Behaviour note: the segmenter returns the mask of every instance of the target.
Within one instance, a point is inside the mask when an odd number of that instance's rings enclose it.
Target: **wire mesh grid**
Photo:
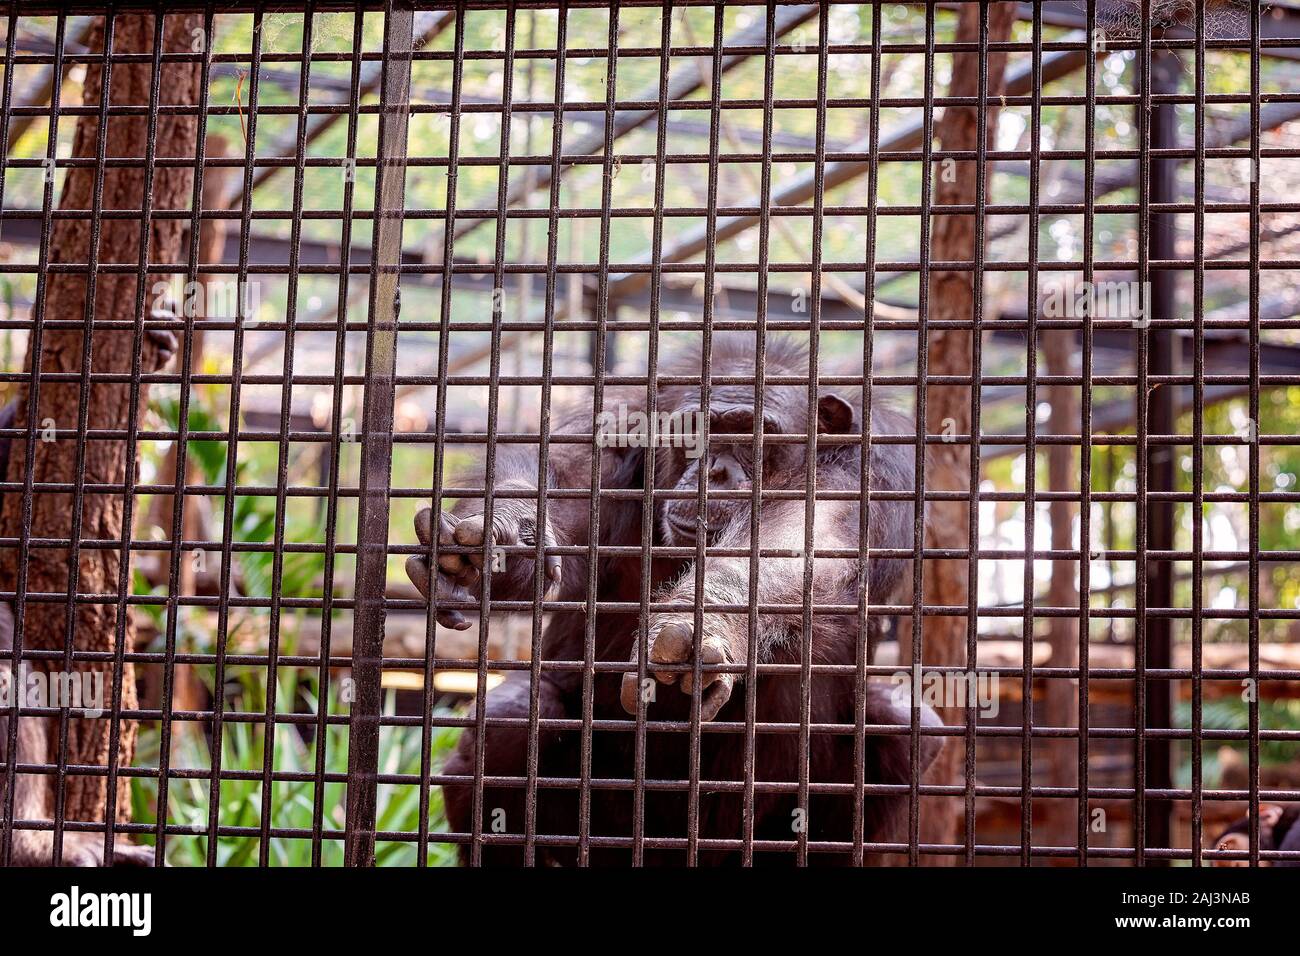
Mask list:
[[[403,3],[6,6],[0,223],[7,451],[0,582],[13,619],[5,687],[5,704],[3,852],[7,861],[130,859],[160,864],[367,864],[1280,863],[1300,858],[1280,837],[1297,790],[1296,412],[1295,217],[1298,9],[1242,3]]]

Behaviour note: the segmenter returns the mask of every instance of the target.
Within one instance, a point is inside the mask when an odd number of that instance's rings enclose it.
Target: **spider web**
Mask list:
[[[1150,0],[1150,17],[1152,30],[1180,24],[1193,24],[1197,6],[1204,2],[1206,32],[1207,36],[1238,37],[1248,35],[1251,0]],[[1145,27],[1140,0],[1116,0],[1106,6],[1099,18],[1099,24],[1109,36],[1119,39],[1136,39],[1142,35]],[[1269,8],[1264,6],[1262,12]]]

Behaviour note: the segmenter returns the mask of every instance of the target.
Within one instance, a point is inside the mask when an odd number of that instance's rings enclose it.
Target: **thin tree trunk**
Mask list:
[[[1045,719],[1051,727],[1072,727],[1078,723],[1078,681],[1058,678],[1046,681]],[[1071,386],[1050,386],[1047,391],[1051,412],[1049,425],[1052,435],[1079,434],[1080,427],[1079,389]],[[1050,667],[1063,668],[1079,666],[1079,630],[1076,618],[1052,618],[1049,625]],[[1051,492],[1078,491],[1078,454],[1072,445],[1052,445],[1048,450],[1048,487]],[[1057,739],[1046,741],[1050,786],[1068,787],[1077,786],[1077,750],[1073,740]],[[1074,372],[1071,355],[1076,341],[1073,331],[1051,330],[1042,333],[1042,346],[1047,375],[1064,376]],[[1055,800],[1044,802],[1048,813],[1048,839],[1056,846],[1072,846],[1076,842],[1078,811],[1073,801]],[[1078,607],[1079,599],[1075,561],[1052,561],[1048,602],[1053,607]],[[1051,501],[1050,505],[1051,547],[1055,552],[1073,548],[1073,526],[1079,508],[1073,501]]]
[[[212,274],[199,274],[197,282],[200,296],[192,301],[188,294],[181,296],[184,307],[196,310],[196,325],[192,336],[190,372],[199,375],[203,367],[204,335],[201,321],[207,319],[207,303],[212,299],[208,292],[230,278]],[[173,708],[182,711],[206,710],[210,702],[194,665],[177,664],[174,677]],[[200,263],[219,263],[223,260],[229,220],[218,218],[202,220],[197,258]],[[213,167],[205,171],[202,194],[202,209],[221,210],[227,207],[234,170],[230,167]],[[200,539],[202,523],[198,500],[187,494],[183,498],[182,541]],[[178,590],[182,596],[198,595],[198,567],[192,555],[183,553],[179,568]],[[158,495],[152,503],[152,515],[155,523],[169,537],[172,531],[174,495]],[[161,484],[175,483],[179,446],[173,441],[158,475]],[[206,138],[205,155],[210,158],[223,158],[231,154],[225,137],[211,135]],[[160,551],[158,580],[168,584],[170,555]],[[194,457],[188,456],[185,483],[190,484],[199,473]],[[181,735],[172,735],[172,750],[184,744]],[[196,400],[203,387],[192,384],[192,402]],[[183,354],[183,341],[177,354]]]
[[[971,322],[974,302],[973,271],[935,271],[929,277],[929,320]],[[928,385],[927,432],[931,434],[969,434],[971,425],[971,390],[968,386]],[[926,617],[923,635],[924,663],[928,665],[966,664],[966,621],[963,617]],[[973,367],[972,335],[969,331],[946,329],[930,333],[928,340],[928,375],[970,375]],[[934,216],[931,235],[931,259],[972,261],[975,253],[975,216],[965,214]],[[970,492],[970,452],[967,445],[953,443],[932,447],[926,481],[928,490]],[[923,597],[926,604],[965,606],[968,601],[966,560],[927,561]],[[927,548],[965,548],[968,542],[969,508],[964,501],[931,502],[926,544]],[[934,204],[974,204],[979,175],[988,182],[989,169],[979,170],[975,162],[940,163],[935,171]],[[960,843],[964,832],[964,807],[961,798],[931,798],[925,802],[921,832],[922,842]],[[979,119],[976,107],[948,107],[934,126],[941,150],[973,150],[978,147]],[[949,97],[978,96],[980,68],[978,53],[954,53]],[[964,779],[964,748],[960,741],[950,738],[926,778],[935,784],[961,784]],[[988,41],[994,43],[1008,40],[1016,11],[1015,3],[999,2],[988,7]],[[964,4],[960,11],[956,41],[976,44],[980,38],[980,4]],[[987,60],[988,95],[995,98],[1003,91],[1006,54],[990,53]],[[967,707],[955,706],[940,710],[946,724],[965,726]],[[999,114],[996,106],[985,107],[985,141],[992,144]],[[945,857],[923,857],[927,862],[946,863]]]
[[[216,274],[200,274],[197,279],[199,294],[192,302],[186,296],[181,300],[185,307],[196,309],[196,323],[192,338],[190,372],[196,375],[201,372],[204,348],[204,332],[202,321],[208,318],[206,310],[210,288],[221,284],[227,278]],[[199,263],[220,263],[223,259],[229,223],[225,218],[205,219],[201,224],[198,257]],[[229,184],[235,171],[230,167],[213,167],[205,171],[201,206],[206,210],[224,210],[228,202]],[[154,497],[150,509],[153,523],[166,534],[171,534],[174,499],[173,495],[161,494]],[[177,444],[172,443],[158,472],[157,483],[174,484],[178,452]],[[225,137],[211,135],[206,138],[205,155],[209,158],[224,158],[231,154]],[[187,495],[185,502],[183,538],[192,539],[197,526],[196,501]],[[181,567],[182,594],[194,595],[195,568],[193,562],[183,561]],[[164,552],[159,559],[158,581],[166,582],[168,558]],[[193,458],[188,458],[186,482],[193,479],[196,467]],[[195,396],[202,391],[202,386],[192,385]],[[178,354],[183,354],[183,340],[178,347]]]
[[[69,436],[36,443],[32,471],[34,482],[124,483],[129,466],[125,441],[100,439],[85,444],[82,473],[77,475],[78,442]],[[79,651],[113,651],[118,607],[112,603],[77,603],[73,622],[73,647]],[[136,273],[100,273],[96,278],[93,322],[136,320]],[[79,426],[80,382],[40,382],[35,428],[75,429]],[[121,553],[119,548],[82,547],[74,583],[77,594],[117,594]],[[46,329],[40,356],[28,355],[28,368],[38,365],[42,373],[83,373],[83,329]],[[69,624],[67,602],[44,603],[28,600],[23,641],[27,648],[63,649]],[[50,273],[44,293],[45,319],[81,321],[85,315],[88,289],[85,273]],[[69,722],[66,760],[68,764],[108,766],[111,721],[74,719]],[[121,542],[124,512],[123,496],[86,493],[81,511],[83,540]],[[123,430],[129,418],[130,384],[97,382],[89,387],[87,428]],[[70,554],[66,548],[32,548],[27,558],[28,592],[68,593]],[[73,495],[40,491],[32,496],[31,536],[68,539],[72,530]],[[101,219],[98,252],[99,263],[139,264],[140,219]],[[66,777],[66,819],[94,821],[103,819],[107,790],[106,776],[77,774]],[[106,157],[145,157],[148,146],[148,117],[135,115],[109,117],[103,141]],[[128,372],[132,368],[134,333],[118,329],[93,332],[91,371],[96,374]],[[53,263],[87,263],[92,252],[90,218],[55,220],[49,253]],[[103,174],[102,208],[141,209],[146,173],[142,164],[130,168],[110,167]],[[109,101],[111,105],[149,105],[153,66],[145,63],[113,63]],[[157,119],[156,157],[194,157],[198,118],[164,114]],[[199,101],[200,68],[197,63],[164,63],[158,95],[162,105],[193,105]],[[152,210],[190,208],[192,168],[158,167],[153,170]],[[114,18],[114,53],[152,53],[155,21],[152,15],[122,15]],[[153,263],[177,262],[184,219],[155,219],[151,222],[149,260]],[[95,168],[68,169],[59,208],[89,211],[94,205]],[[190,53],[203,21],[201,15],[166,16],[163,49]],[[95,158],[100,134],[98,117],[90,114],[77,119],[73,156]],[[22,523],[22,493],[6,494],[0,521],[0,535],[18,537]],[[87,70],[83,102],[98,108],[104,74],[94,63]],[[27,469],[25,441],[14,440],[7,480],[23,482]],[[7,590],[16,588],[18,556],[12,549],[0,556],[0,579]],[[118,765],[129,766],[134,752],[135,724],[122,722]],[[128,662],[123,677],[123,708],[136,707],[133,669]],[[126,779],[118,778],[118,819],[129,818]],[[28,427],[28,388],[21,389],[17,427]],[[111,664],[77,664],[79,670],[102,669],[105,689],[112,687]],[[95,25],[88,46],[93,52],[104,49],[103,21]],[[156,365],[158,348],[145,338],[142,368]],[[128,617],[125,630],[127,651],[132,647],[134,630]],[[145,290],[145,310],[152,304],[152,288]]]

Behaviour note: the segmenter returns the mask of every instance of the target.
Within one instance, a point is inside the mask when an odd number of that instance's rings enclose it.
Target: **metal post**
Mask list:
[[[1175,504],[1166,498],[1152,499],[1151,494],[1175,490],[1175,446],[1155,443],[1147,447],[1148,497],[1146,501],[1150,551],[1170,551],[1174,548]],[[1155,376],[1176,375],[1180,362],[1177,331],[1165,326],[1150,328],[1150,373]],[[1149,429],[1151,436],[1176,434],[1177,387],[1165,384],[1149,389]],[[1167,269],[1153,269],[1148,319],[1163,322],[1176,317],[1178,273]],[[1172,728],[1172,683],[1167,677],[1147,680],[1147,724],[1139,731]],[[1168,738],[1146,739],[1147,788],[1158,790],[1173,787],[1172,753]],[[1147,668],[1156,669],[1171,668],[1171,620],[1167,616],[1148,617],[1146,632]],[[1148,608],[1168,608],[1174,606],[1172,561],[1149,558],[1146,565]],[[1178,161],[1154,157],[1151,162],[1150,199],[1153,204],[1178,202]],[[1151,218],[1149,255],[1152,261],[1176,259],[1176,215],[1156,212]],[[1151,63],[1151,90],[1154,95],[1178,93],[1181,65],[1177,54],[1166,50],[1153,51]],[[1171,848],[1172,804],[1168,800],[1148,800],[1147,848]],[[1170,149],[1178,146],[1176,106],[1161,102],[1152,109],[1151,149]],[[1147,857],[1147,865],[1168,865],[1161,857]]]
[[[361,431],[361,459],[353,645],[354,698],[351,708],[345,850],[346,866],[371,866],[374,860],[378,749],[382,701],[381,668],[386,615],[385,599],[396,364],[397,323],[400,306],[400,275],[414,14],[410,0],[389,0],[386,6],[376,177],[376,194],[363,417]]]

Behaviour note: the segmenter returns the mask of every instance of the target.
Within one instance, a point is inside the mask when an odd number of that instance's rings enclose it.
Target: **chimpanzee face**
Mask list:
[[[783,475],[802,473],[805,467],[806,445],[802,442],[764,442],[759,457],[754,452],[755,408],[752,400],[732,389],[719,389],[711,398],[708,449],[700,442],[689,444],[700,452],[692,458],[680,448],[669,449],[655,485],[684,493],[683,497],[664,500],[659,507],[659,527],[665,545],[687,547],[695,545],[700,516],[698,494],[701,468],[707,468],[708,500],[704,524],[710,542],[738,516],[748,515],[752,502],[751,496],[714,496],[718,492],[751,492],[760,462],[764,486]],[[807,392],[794,389],[785,402],[769,402],[763,413],[762,430],[764,436],[807,434]],[[817,430],[824,433],[847,433],[855,427],[853,408],[840,396],[826,395],[819,400]],[[678,407],[686,419],[701,420],[696,406],[692,409]]]

